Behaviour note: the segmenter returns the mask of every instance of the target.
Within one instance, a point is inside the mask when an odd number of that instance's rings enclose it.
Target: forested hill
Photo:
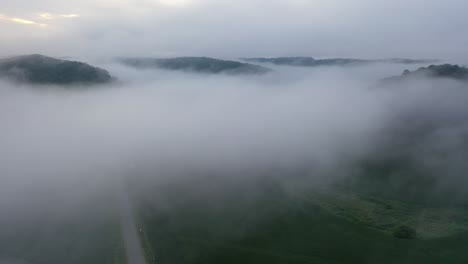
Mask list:
[[[143,69],[149,69],[156,68],[168,70],[182,71],[186,71],[198,73],[205,73],[216,74],[220,73],[233,74],[263,74],[269,72],[270,69],[260,66],[252,64],[239,62],[238,61],[222,60],[205,57],[178,57],[176,58],[123,58],[119,59],[120,62],[128,66]]]
[[[259,63],[268,63],[277,65],[294,66],[308,67],[329,66],[353,66],[366,65],[374,63],[384,63],[407,64],[418,64],[431,63],[435,60],[419,60],[399,58],[387,59],[371,60],[363,59],[341,58],[317,59],[310,57],[280,57],[264,58],[258,57],[260,58],[243,58],[241,59],[248,62]]]
[[[398,82],[406,80],[422,78],[428,78],[432,79],[441,78],[452,79],[457,80],[468,81],[468,68],[458,65],[444,64],[442,65],[431,65],[427,67],[422,67],[414,71],[405,70],[400,76],[395,76],[384,79],[383,81],[389,83],[394,82]]]
[[[0,77],[6,78],[11,80],[36,84],[55,84],[59,85],[82,84],[94,84],[105,83],[111,81],[112,77],[106,70],[81,62],[58,59],[36,54],[5,58],[0,60]]]

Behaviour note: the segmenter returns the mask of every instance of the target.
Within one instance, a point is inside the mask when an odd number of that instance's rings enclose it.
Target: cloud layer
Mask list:
[[[304,69],[291,67],[277,67],[275,72],[264,76],[244,77],[213,76],[157,71],[140,71],[112,64],[104,65],[121,81],[108,87],[70,90],[59,87],[33,87],[2,82],[0,86],[0,123],[2,127],[0,142],[3,147],[0,151],[1,199],[7,206],[13,198],[29,202],[39,192],[81,196],[88,191],[110,188],[123,177],[148,176],[156,182],[167,177],[217,171],[228,176],[231,172],[305,168],[323,171],[347,170],[349,164],[367,158],[374,153],[385,153],[387,143],[396,144],[392,128],[414,128],[410,122],[428,120],[438,128],[421,141],[425,149],[410,149],[417,154],[421,151],[429,154],[416,157],[432,165],[429,159],[441,160],[433,155],[439,146],[455,158],[461,153],[451,147],[458,140],[463,140],[463,116],[468,112],[465,105],[466,92],[460,84],[448,82],[421,83],[384,89],[373,86],[377,80],[392,72],[399,72],[398,65],[386,65],[351,68],[324,68]],[[310,175],[321,181],[330,174],[318,173]],[[435,165],[442,172],[450,163],[440,163]],[[457,160],[448,157],[449,162]]]

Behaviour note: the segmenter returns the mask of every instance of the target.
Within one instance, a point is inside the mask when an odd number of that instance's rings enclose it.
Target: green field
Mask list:
[[[248,187],[241,184],[216,190],[216,184],[204,182],[187,184],[162,186],[143,202],[140,211],[140,218],[147,240],[159,263],[342,263],[468,263],[468,208],[460,207],[427,207],[419,204],[362,195],[335,189],[313,190],[296,195],[292,195],[271,184],[268,188]],[[417,230],[417,237],[413,239],[400,239],[393,236],[393,230],[402,224],[409,225]]]

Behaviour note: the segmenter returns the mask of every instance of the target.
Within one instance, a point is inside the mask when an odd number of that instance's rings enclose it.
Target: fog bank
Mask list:
[[[263,76],[246,77],[218,75],[202,75],[161,71],[140,71],[113,64],[103,65],[119,78],[119,82],[106,86],[69,88],[22,85],[5,82],[0,83],[0,123],[2,127],[0,139],[0,174],[2,178],[0,204],[2,208],[28,208],[59,201],[64,204],[72,203],[111,188],[123,178],[138,182],[143,179],[158,183],[192,175],[214,174],[218,177],[250,177],[259,171],[263,175],[273,171],[303,169],[311,171],[306,175],[316,184],[351,175],[353,164],[388,149],[401,139],[393,131],[406,134],[404,127],[413,128],[414,122],[428,122],[435,127],[424,141],[423,148],[411,149],[416,157],[443,171],[449,167],[464,171],[464,166],[453,166],[452,162],[461,158],[457,142],[466,140],[467,91],[464,84],[450,81],[421,81],[395,87],[376,87],[377,80],[402,71],[401,66],[390,65],[350,68],[327,67],[312,69],[277,67],[274,72]],[[443,163],[433,155],[436,147],[453,156]],[[430,161],[431,157],[436,159],[436,163]]]

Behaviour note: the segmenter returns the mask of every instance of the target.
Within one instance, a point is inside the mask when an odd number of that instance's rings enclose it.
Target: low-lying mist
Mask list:
[[[447,80],[423,80],[391,86],[378,86],[380,79],[403,72],[401,66],[381,64],[370,67],[329,67],[309,69],[282,67],[275,67],[274,72],[261,76],[202,75],[149,70],[136,70],[109,63],[106,67],[119,80],[108,86],[78,87],[38,86],[0,82],[0,181],[0,210],[5,217],[27,212],[39,213],[48,207],[71,208],[76,204],[106,192],[111,192],[125,179],[131,182],[155,184],[207,174],[217,177],[236,178],[262,176],[296,169],[307,172],[300,178],[308,184],[323,184],[350,177],[356,173],[355,165],[361,161],[393,153],[395,146],[409,147],[406,153],[436,174],[441,183],[461,189],[462,176],[468,169],[462,160],[466,145],[468,91],[465,84]],[[408,143],[406,135],[415,135],[417,144]],[[289,174],[278,175],[287,184]],[[414,131],[429,127],[422,135]]]

